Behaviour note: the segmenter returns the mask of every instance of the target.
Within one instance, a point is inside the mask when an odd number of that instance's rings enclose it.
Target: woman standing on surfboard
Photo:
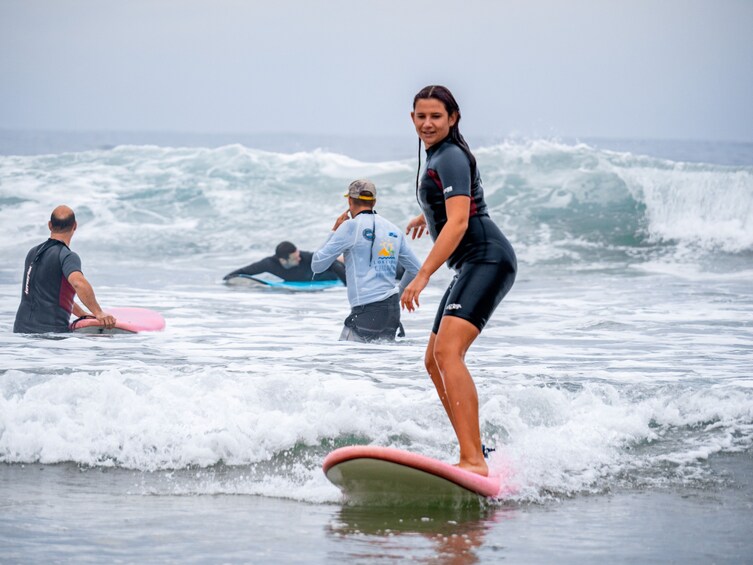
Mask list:
[[[425,364],[455,431],[460,447],[459,467],[483,475],[489,474],[480,439],[477,392],[472,378],[464,362],[465,354],[486,324],[494,310],[513,285],[517,268],[516,256],[511,245],[489,216],[475,159],[459,130],[460,109],[451,92],[443,86],[432,85],[424,88],[415,95],[411,115],[419,140],[419,172],[421,140],[426,150],[427,160],[424,174],[416,179],[416,194],[423,213],[409,221],[406,231],[414,239],[421,236],[428,230],[434,244],[416,277],[405,289],[401,299],[402,306],[412,312],[419,305],[419,295],[427,285],[432,274],[445,262],[456,274],[440,302],[425,354]]]

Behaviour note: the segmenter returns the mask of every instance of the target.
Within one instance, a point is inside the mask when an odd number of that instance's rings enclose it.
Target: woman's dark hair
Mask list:
[[[448,115],[456,114],[457,118],[455,124],[450,128],[449,139],[455,144],[460,147],[467,156],[470,162],[471,176],[471,185],[475,181],[477,167],[476,160],[471,151],[467,143],[459,131],[459,125],[461,118],[460,107],[452,94],[446,87],[439,85],[429,85],[420,90],[414,97],[413,106],[414,111],[418,100],[423,99],[436,99],[443,103]],[[421,142],[419,137],[418,151],[419,159],[419,165],[416,180],[416,187],[418,190],[418,185],[421,162]]]

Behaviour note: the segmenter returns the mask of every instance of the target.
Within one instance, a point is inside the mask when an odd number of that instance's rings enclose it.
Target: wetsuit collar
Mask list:
[[[36,263],[47,250],[54,246],[58,244],[68,247],[63,241],[56,239],[50,238],[40,246],[35,255],[33,262]]]
[[[450,137],[449,135],[443,139],[426,150],[427,157],[431,155],[435,152],[443,145],[449,141],[452,142],[450,141]]]

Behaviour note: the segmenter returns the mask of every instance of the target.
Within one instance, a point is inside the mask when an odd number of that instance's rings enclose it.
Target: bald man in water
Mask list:
[[[45,242],[33,248],[28,252],[25,262],[21,301],[16,316],[14,327],[14,333],[29,333],[68,332],[71,312],[77,316],[93,315],[106,328],[112,328],[116,322],[114,317],[103,312],[96,299],[93,289],[81,271],[81,262],[79,256],[69,249],[71,239],[77,227],[75,215],[72,209],[62,204],[53,210],[48,226],[50,230],[50,238]],[[91,315],[73,301],[75,294],[90,311]]]

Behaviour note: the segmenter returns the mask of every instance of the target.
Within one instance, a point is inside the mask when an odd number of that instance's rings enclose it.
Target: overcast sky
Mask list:
[[[411,130],[409,115],[413,94],[428,83],[448,85],[461,103],[464,133],[495,136],[598,137],[753,141],[753,0],[68,0],[0,0],[0,129],[170,131],[212,133],[292,133],[362,135],[404,135]]]

